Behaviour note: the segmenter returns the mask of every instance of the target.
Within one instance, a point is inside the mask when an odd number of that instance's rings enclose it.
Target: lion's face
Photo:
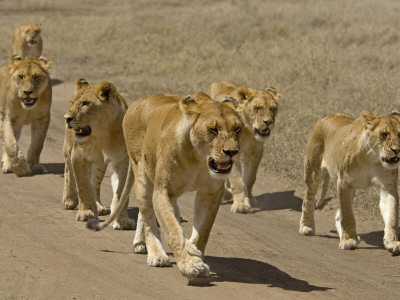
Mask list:
[[[363,112],[361,116],[367,132],[369,143],[373,148],[377,149],[376,153],[377,153],[382,164],[385,168],[392,169],[398,168],[400,159],[400,120],[398,117],[390,115],[385,115],[374,117],[370,112]]]
[[[275,124],[275,120],[278,110],[278,103],[279,93],[274,89],[260,90],[250,89],[242,87],[237,90],[235,97],[240,102],[239,109],[243,110],[243,115],[245,124],[254,134],[257,140],[264,141],[270,134]]]
[[[15,56],[10,59],[12,82],[16,89],[18,98],[20,98],[23,109],[32,109],[35,105],[40,94],[44,91],[48,84],[49,78],[49,69],[51,65],[50,61],[43,57],[37,58],[29,56],[24,59]]]
[[[212,175],[219,174],[229,174],[232,168],[234,158],[239,150],[239,138],[241,129],[243,125],[240,118],[233,107],[229,104],[216,102],[203,94],[197,94],[189,97],[184,97],[186,113],[190,114],[192,122],[190,133],[190,139],[193,146],[203,155],[207,158],[207,165]]]
[[[28,45],[28,46],[33,47],[38,43],[40,36],[40,34],[42,27],[41,25],[33,24],[29,24],[24,27],[22,31],[23,36],[26,41]]]
[[[80,79],[75,86],[75,93],[71,99],[69,108],[64,117],[68,127],[75,131],[75,137],[77,141],[84,141],[91,135],[101,134],[102,128],[104,129],[103,124],[108,124],[108,118],[112,116],[113,110],[111,103],[117,92],[115,86],[109,82],[102,82],[96,85],[89,85],[85,79]]]

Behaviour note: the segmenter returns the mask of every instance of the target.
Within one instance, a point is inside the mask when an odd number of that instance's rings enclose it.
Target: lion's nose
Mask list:
[[[24,93],[27,97],[28,96],[33,92],[31,91],[24,91]]]
[[[71,117],[65,117],[65,120],[68,125],[68,128],[72,128],[72,125],[71,127],[70,122],[75,118]]]
[[[265,123],[268,128],[273,122],[272,120],[267,120],[263,122]]]
[[[238,153],[238,150],[236,149],[232,150],[223,150],[224,153],[230,157],[232,157]]]

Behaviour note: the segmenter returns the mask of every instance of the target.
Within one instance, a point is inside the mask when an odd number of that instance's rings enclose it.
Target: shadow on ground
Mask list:
[[[223,257],[205,256],[205,262],[209,265],[212,272],[210,278],[205,278],[193,279],[189,281],[189,285],[200,286],[212,286],[217,282],[231,282],[251,284],[263,284],[272,287],[278,287],[283,289],[302,292],[321,291],[326,291],[332,288],[311,285],[306,281],[294,278],[288,274],[267,263],[251,259],[231,257]]]
[[[302,199],[294,195],[295,191],[291,190],[292,191],[287,191],[271,193],[267,193],[260,195],[256,197],[257,203],[254,207],[259,211],[263,211],[282,210],[287,209],[297,211],[301,211],[302,203]]]
[[[46,173],[49,174],[59,175],[63,175],[64,173],[64,168],[65,164],[63,163],[43,163],[44,166],[47,171]]]

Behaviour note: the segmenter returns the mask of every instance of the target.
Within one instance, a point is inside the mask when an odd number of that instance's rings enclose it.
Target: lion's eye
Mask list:
[[[84,100],[81,104],[82,108],[84,106],[88,106],[89,104],[89,102],[85,101]]]
[[[238,126],[234,128],[235,135],[236,134],[237,134],[241,131],[241,127]]]
[[[383,139],[386,139],[388,137],[389,133],[387,132],[383,132],[380,134]]]
[[[24,78],[24,76],[22,75],[18,75],[18,78],[21,80],[25,79]]]
[[[39,80],[40,76],[36,75],[35,75],[33,76],[32,77],[34,81],[35,81]]]
[[[218,135],[218,128],[214,127],[211,127],[207,129],[212,133],[216,135]]]

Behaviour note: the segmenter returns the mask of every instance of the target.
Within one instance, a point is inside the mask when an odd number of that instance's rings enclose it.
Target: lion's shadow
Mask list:
[[[256,196],[257,203],[255,206],[255,214],[259,211],[264,211],[283,210],[287,209],[295,211],[301,211],[302,203],[302,199],[294,195],[295,191],[291,189],[290,191],[286,191],[270,193],[265,193],[261,195]]]
[[[205,261],[210,267],[212,271],[210,278],[193,279],[188,283],[197,286],[211,286],[218,282],[232,282],[250,284],[260,284],[267,285],[271,287],[278,287],[283,289],[302,292],[321,291],[326,291],[332,288],[311,285],[306,281],[295,278],[275,267],[267,263],[251,259],[232,257],[224,257],[206,256]]]

